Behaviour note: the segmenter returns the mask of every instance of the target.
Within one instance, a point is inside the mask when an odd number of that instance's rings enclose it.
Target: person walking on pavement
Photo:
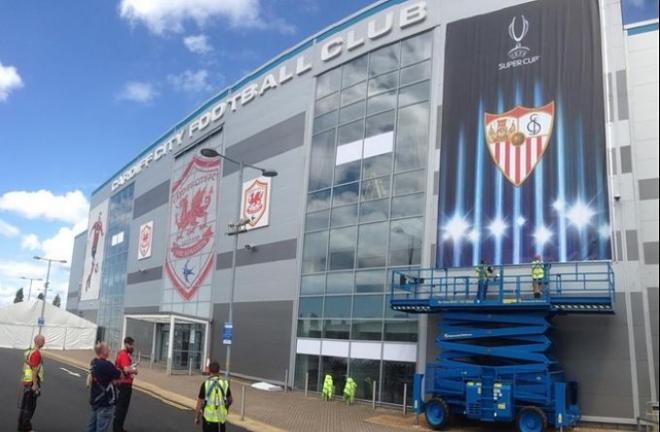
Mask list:
[[[531,273],[533,284],[533,294],[535,299],[540,298],[543,293],[543,284],[545,276],[545,265],[542,261],[540,255],[535,255],[535,256],[531,264]]]
[[[326,401],[329,401],[333,399],[334,391],[333,377],[330,374],[325,375],[322,391],[322,399]]]
[[[352,377],[347,377],[343,393],[344,400],[348,406],[354,403],[357,385]]]
[[[224,378],[220,376],[220,364],[215,361],[210,363],[209,368],[210,377],[201,385],[198,395],[194,416],[194,422],[197,426],[201,420],[203,432],[225,432],[226,428],[225,424],[227,417],[229,408],[233,401],[229,384]]]
[[[45,345],[45,338],[42,334],[34,337],[34,347],[25,351],[21,382],[22,380],[23,391],[18,422],[18,432],[28,432],[32,431],[32,426],[31,421],[36,409],[37,399],[40,394],[41,388],[44,378],[44,373],[43,362],[40,350]]]
[[[124,339],[124,348],[117,355],[115,363],[116,368],[121,372],[121,376],[118,387],[119,393],[114,413],[113,432],[125,432],[124,425],[130,403],[132,392],[132,386],[134,377],[138,372],[133,362],[131,355],[134,350],[134,340],[131,336]]]
[[[117,369],[113,363],[107,360],[110,353],[108,345],[101,341],[95,348],[96,357],[91,361],[90,368],[90,398],[91,412],[87,428],[87,432],[107,432],[112,422],[113,408],[117,399],[117,391],[113,382],[121,377],[121,372]]]

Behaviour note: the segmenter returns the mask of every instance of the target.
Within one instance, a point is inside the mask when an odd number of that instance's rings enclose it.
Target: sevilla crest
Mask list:
[[[181,296],[186,300],[190,300],[212,271],[214,262],[215,219],[217,204],[217,188],[220,159],[200,158],[195,156],[184,169],[180,177],[174,184],[171,191],[170,228],[170,235],[165,267],[168,277]]]
[[[268,183],[256,179],[244,190],[243,205],[243,215],[251,220],[248,222],[251,227],[255,227],[260,221],[267,210],[269,187]]]
[[[516,187],[521,186],[529,176],[542,158],[549,144],[553,129],[555,109],[554,101],[543,106],[535,108],[517,106],[506,112],[499,114],[485,113],[484,119],[486,144],[494,162],[506,178]]]

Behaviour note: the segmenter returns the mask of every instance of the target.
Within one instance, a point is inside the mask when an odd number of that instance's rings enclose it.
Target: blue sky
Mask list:
[[[69,259],[74,235],[85,229],[90,192],[178,121],[219,90],[311,34],[371,3],[367,0],[170,0],[166,2],[151,0],[21,0],[0,0],[0,305],[11,301],[16,290],[25,285],[19,276],[44,277],[46,265],[31,259],[34,254]],[[68,275],[67,266],[59,266],[53,273],[51,288],[65,297]]]

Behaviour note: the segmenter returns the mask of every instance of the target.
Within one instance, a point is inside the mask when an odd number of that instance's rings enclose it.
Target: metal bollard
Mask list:
[[[289,373],[288,369],[285,370],[284,387],[284,392],[286,393],[288,390],[288,373]]]
[[[372,384],[372,407],[375,411],[376,407],[376,384],[375,380]]]
[[[403,415],[406,416],[407,414],[407,383],[404,383],[403,394]]]
[[[188,364],[189,363],[188,371],[188,375],[191,376],[192,376],[192,360],[191,362],[189,358]]]
[[[245,393],[246,393],[245,389],[245,385],[242,385],[241,394],[241,405],[240,416],[240,420],[243,421],[245,416]]]
[[[309,373],[308,371],[305,375],[305,397],[309,396],[308,395],[309,376]]]

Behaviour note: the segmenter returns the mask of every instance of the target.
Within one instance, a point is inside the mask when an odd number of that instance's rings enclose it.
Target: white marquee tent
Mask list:
[[[45,349],[63,350],[76,349],[90,349],[94,347],[97,325],[53,305],[46,303],[44,315],[45,324],[42,332],[46,339]],[[0,308],[0,347],[4,348],[27,349],[38,332],[38,322],[41,312],[42,300],[32,300],[13,304]]]

